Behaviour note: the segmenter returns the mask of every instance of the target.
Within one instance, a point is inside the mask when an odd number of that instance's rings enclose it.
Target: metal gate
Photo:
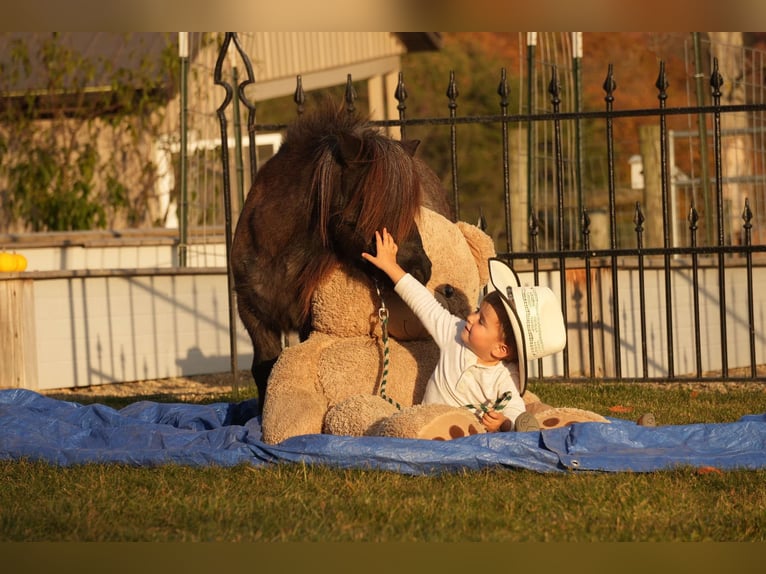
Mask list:
[[[502,151],[505,233],[497,254],[511,263],[525,282],[547,284],[559,294],[568,330],[568,344],[562,355],[538,361],[529,376],[549,380],[604,380],[645,382],[766,381],[766,293],[757,288],[766,281],[766,247],[754,234],[754,210],[747,196],[741,205],[728,204],[723,170],[726,134],[720,124],[726,114],[763,114],[766,104],[721,105],[723,79],[715,59],[709,80],[711,105],[667,108],[667,83],[663,61],[655,84],[659,107],[616,111],[614,106],[616,85],[610,64],[604,82],[604,109],[599,111],[562,111],[558,69],[552,65],[548,83],[549,111],[511,114],[508,109],[508,89],[505,70],[500,73],[498,114],[460,117],[455,113],[457,93],[454,76],[447,87],[449,116],[414,118],[407,113],[407,94],[402,76],[396,92],[400,119],[370,123],[384,128],[399,127],[403,139],[411,127],[422,125],[448,126],[450,135],[452,200],[459,218],[461,202],[459,165],[455,149],[462,125],[473,124],[491,125],[502,131]],[[686,204],[674,193],[680,185],[671,169],[668,118],[680,115],[693,116],[710,125],[710,175],[704,183],[710,186],[712,203],[703,209],[715,234],[711,241],[699,238],[700,206],[695,193],[685,194]],[[656,189],[656,201],[650,207],[637,200],[632,209],[632,245],[618,236],[618,227],[625,227],[616,181],[614,122],[627,117],[651,118],[653,127],[647,135],[649,145],[657,150],[656,157],[645,156],[643,178]],[[227,111],[233,100],[243,103],[248,111],[247,130],[251,139],[261,132],[280,130],[286,125],[255,122],[255,105],[245,97],[245,86],[255,81],[249,59],[234,33],[227,33],[215,70],[215,83],[225,88],[226,96],[218,111],[221,129],[227,245],[231,242],[232,224]],[[573,173],[564,157],[562,131],[585,121],[601,122],[605,132],[606,210],[589,212],[580,199],[574,201],[565,183]],[[544,126],[552,159],[550,168],[554,189],[554,208],[540,211],[532,194],[526,202],[515,196],[510,182],[525,179],[527,189],[535,180],[530,142],[522,154],[512,152],[512,138],[522,139],[536,126]],[[232,84],[225,76],[223,62],[231,45],[246,64],[244,78]],[[251,143],[249,160],[243,162],[239,145],[234,155],[237,166],[250,165],[253,178],[258,166]],[[298,76],[294,100],[297,113],[302,113],[306,99]],[[349,77],[345,98],[349,110],[354,108],[355,93]],[[687,228],[679,234],[676,215],[686,213]],[[731,210],[741,213],[741,229],[732,228]],[[237,321],[230,275],[231,323]],[[763,186],[763,174],[753,174],[752,184]],[[574,204],[577,218],[570,217]]]

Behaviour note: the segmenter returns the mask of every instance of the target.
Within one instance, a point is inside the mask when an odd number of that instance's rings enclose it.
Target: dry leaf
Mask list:
[[[633,407],[618,405],[613,406],[608,408],[609,412],[618,413],[628,413],[634,411]]]

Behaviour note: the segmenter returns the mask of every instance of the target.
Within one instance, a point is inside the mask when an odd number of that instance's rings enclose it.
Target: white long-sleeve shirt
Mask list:
[[[440,348],[439,360],[435,369],[428,381],[423,400],[424,404],[446,404],[461,407],[470,407],[481,417],[482,407],[492,408],[496,401],[505,393],[511,394],[501,411],[512,423],[526,408],[515,381],[519,379],[518,364],[501,362],[491,366],[478,364],[478,357],[461,341],[461,333],[467,322],[451,314],[434,298],[433,294],[408,273],[395,286],[396,292],[415,314]]]

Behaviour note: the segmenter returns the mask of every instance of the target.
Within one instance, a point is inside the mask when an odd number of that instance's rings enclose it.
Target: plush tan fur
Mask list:
[[[543,403],[537,395],[528,390],[524,396],[524,400],[527,411],[533,414],[540,425],[542,429],[548,429],[562,427],[577,422],[596,422],[609,423],[610,421],[604,417],[594,412],[570,407],[556,407]]]
[[[387,417],[374,422],[365,434],[375,436],[403,437],[430,440],[449,440],[470,435],[485,433],[484,427],[474,414],[465,409],[452,407],[447,405],[435,404],[424,405],[420,404],[398,411]]]
[[[381,299],[371,281],[359,271],[348,267],[337,268],[319,287],[312,298],[312,333],[306,341],[285,349],[278,359],[270,377],[262,420],[264,442],[274,444],[293,436],[320,432],[354,436],[373,435],[444,440],[484,432],[479,420],[465,409],[440,405],[420,405],[427,381],[438,359],[438,349],[406,305],[392,292],[382,293],[389,313],[388,329],[389,367],[386,389],[387,395],[401,406],[401,410],[379,396],[383,364],[382,322],[380,318]],[[492,239],[477,227],[463,222],[454,223],[423,207],[418,223],[425,250],[432,262],[432,275],[427,286],[441,303],[456,315],[464,316],[477,305],[481,288],[488,282],[487,259],[495,254]],[[524,398],[551,421],[557,412],[528,391]],[[586,411],[582,411],[580,420],[592,420]],[[559,421],[566,420],[561,411]]]

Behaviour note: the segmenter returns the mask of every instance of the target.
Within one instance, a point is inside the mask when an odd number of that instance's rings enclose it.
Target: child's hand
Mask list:
[[[505,432],[511,429],[511,421],[501,413],[493,410],[484,413],[481,420],[482,423],[488,432],[499,432],[497,431]]]
[[[395,285],[406,272],[397,263],[396,258],[398,247],[394,239],[388,232],[386,228],[383,228],[382,233],[375,231],[376,247],[376,256],[369,253],[363,252],[362,257],[377,267],[391,278]]]

